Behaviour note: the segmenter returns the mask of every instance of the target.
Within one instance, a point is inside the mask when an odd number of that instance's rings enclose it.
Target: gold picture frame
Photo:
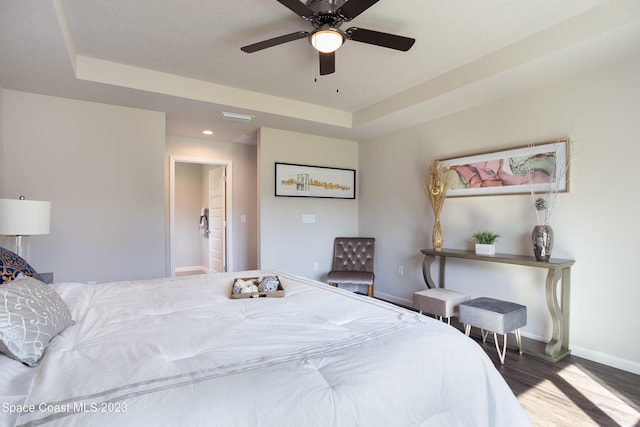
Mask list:
[[[473,154],[461,157],[440,160],[440,166],[444,168],[444,178],[448,185],[447,197],[454,197],[511,194],[522,194],[534,192],[546,192],[553,189],[560,193],[569,191],[568,167],[569,143],[569,138],[560,139],[502,150]]]

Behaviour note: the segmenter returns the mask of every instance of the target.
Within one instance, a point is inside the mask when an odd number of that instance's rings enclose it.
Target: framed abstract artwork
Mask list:
[[[284,163],[275,163],[275,196],[296,197],[334,198],[351,199],[355,199],[355,170],[351,169],[334,168]]]
[[[448,185],[447,197],[529,193],[554,191],[565,192],[569,190],[568,171],[568,161],[569,141],[568,137],[562,139],[497,151],[469,155],[461,157],[440,160],[440,165],[445,169],[444,177]]]

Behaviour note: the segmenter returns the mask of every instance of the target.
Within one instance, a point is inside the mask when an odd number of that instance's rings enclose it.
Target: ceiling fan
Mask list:
[[[310,31],[300,31],[258,42],[241,48],[243,52],[251,53],[306,37],[319,52],[320,75],[327,75],[335,72],[335,51],[347,40],[352,40],[407,52],[415,44],[415,39],[397,35],[356,27],[351,27],[344,31],[340,29],[342,23],[350,21],[369,8],[379,0],[307,0],[306,4],[298,0],[277,0],[283,5],[304,19],[310,22],[314,29]]]

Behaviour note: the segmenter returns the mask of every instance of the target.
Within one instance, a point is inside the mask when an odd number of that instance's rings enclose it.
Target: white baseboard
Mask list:
[[[203,266],[188,266],[184,267],[176,267],[175,270],[176,273],[184,272],[199,271],[204,272],[202,273],[207,273],[209,272],[207,268]]]
[[[640,363],[599,352],[589,349],[577,346],[570,346],[573,355],[622,370],[633,373],[640,376]]]

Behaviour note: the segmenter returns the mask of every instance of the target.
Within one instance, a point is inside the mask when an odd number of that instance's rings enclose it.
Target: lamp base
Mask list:
[[[15,253],[19,256],[28,261],[29,252],[27,242],[27,241],[23,238],[27,236],[17,235],[15,236],[6,236],[6,243],[5,247]]]

